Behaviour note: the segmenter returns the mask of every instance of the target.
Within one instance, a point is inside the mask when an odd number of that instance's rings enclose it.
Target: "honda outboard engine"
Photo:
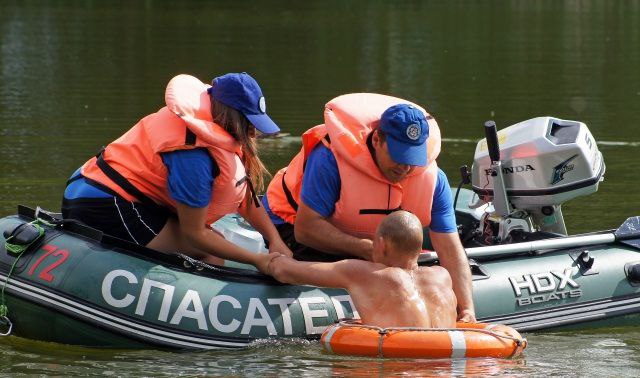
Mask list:
[[[516,233],[534,233],[540,231],[567,235],[560,205],[565,201],[597,191],[599,183],[604,178],[605,166],[602,155],[598,149],[595,140],[584,123],[550,117],[539,117],[512,125],[497,132],[494,121],[485,122],[486,139],[479,141],[476,148],[472,170],[472,189],[478,196],[478,200],[472,207],[486,206],[476,234],[481,235],[485,244],[512,242]]]

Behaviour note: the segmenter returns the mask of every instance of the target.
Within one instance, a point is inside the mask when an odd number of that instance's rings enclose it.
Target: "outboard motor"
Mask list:
[[[561,235],[567,234],[561,208],[562,203],[571,199],[596,192],[600,181],[604,178],[605,166],[602,155],[598,149],[595,140],[584,123],[550,117],[538,117],[518,123],[496,132],[494,121],[485,122],[486,139],[480,140],[476,148],[472,170],[472,186],[479,199],[469,206],[473,208],[485,207],[476,235],[481,235],[483,244],[498,244],[518,241],[515,235],[533,234],[539,231]]]

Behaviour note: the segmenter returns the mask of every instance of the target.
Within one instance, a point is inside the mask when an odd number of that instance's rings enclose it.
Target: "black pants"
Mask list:
[[[145,246],[160,232],[172,214],[168,209],[158,206],[151,206],[136,202],[130,202],[118,196],[104,198],[85,198],[69,200],[63,198],[62,205],[62,214],[64,219],[75,219],[89,226],[108,234],[140,245]]]
[[[297,260],[304,261],[331,262],[338,261],[349,257],[343,256],[330,254],[314,249],[298,242],[295,238],[293,224],[285,223],[280,225],[276,225],[276,228],[279,233],[281,238],[293,253],[293,257]]]

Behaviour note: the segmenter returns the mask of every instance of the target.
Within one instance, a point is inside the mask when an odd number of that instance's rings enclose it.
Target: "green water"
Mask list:
[[[471,163],[476,140],[482,137],[482,122],[493,118],[500,128],[532,117],[548,115],[585,122],[595,137],[607,165],[607,174],[597,193],[568,202],[563,208],[570,233],[617,227],[627,216],[640,215],[640,196],[635,189],[637,177],[635,160],[640,148],[640,1],[335,1],[313,2],[275,1],[17,1],[0,1],[0,215],[12,214],[19,203],[57,210],[67,177],[89,157],[144,116],[162,107],[165,83],[177,73],[190,73],[205,81],[227,72],[247,71],[257,78],[266,96],[268,112],[283,130],[295,136],[322,120],[323,104],[339,94],[364,91],[383,93],[412,100],[426,107],[438,119],[445,142],[438,162],[453,183],[458,183],[458,166]],[[593,332],[527,335],[531,343],[524,358],[511,361],[379,361],[322,355],[316,343],[301,342],[266,344],[242,351],[177,354],[153,351],[94,351],[8,338],[0,339],[0,374],[107,375],[266,375],[270,376],[361,375],[473,375],[638,376],[640,369],[640,327]],[[285,165],[300,146],[296,137],[262,143],[262,158],[272,171]]]

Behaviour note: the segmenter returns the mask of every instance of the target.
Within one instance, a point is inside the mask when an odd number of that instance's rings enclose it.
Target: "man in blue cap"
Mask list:
[[[296,259],[311,261],[334,261],[348,257],[371,260],[375,230],[385,216],[395,211],[406,210],[416,215],[424,227],[428,227],[431,242],[438,254],[442,266],[450,272],[458,304],[458,318],[463,321],[475,321],[475,314],[472,300],[471,276],[467,258],[458,236],[451,192],[446,175],[434,163],[440,149],[440,134],[436,121],[418,106],[396,98],[381,95],[360,93],[341,96],[328,103],[325,110],[325,123],[309,130],[303,136],[303,148],[287,167],[279,171],[273,178],[263,199],[267,212]]]
[[[264,271],[272,256],[253,253],[230,242],[209,227],[212,223],[226,214],[240,212],[269,242],[271,250],[287,255],[291,253],[257,199],[254,190],[260,191],[263,186],[262,174],[266,171],[256,152],[256,130],[266,134],[278,132],[279,128],[266,113],[266,102],[258,84],[248,73],[230,73],[213,79],[211,86],[190,75],[182,74],[170,79],[165,92],[165,106],[156,112],[146,116],[116,140],[110,143],[95,157],[91,158],[71,176],[64,194],[62,205],[62,217],[75,219],[109,234],[136,244],[169,253],[180,252],[213,264],[223,264],[226,259],[254,265]]]

